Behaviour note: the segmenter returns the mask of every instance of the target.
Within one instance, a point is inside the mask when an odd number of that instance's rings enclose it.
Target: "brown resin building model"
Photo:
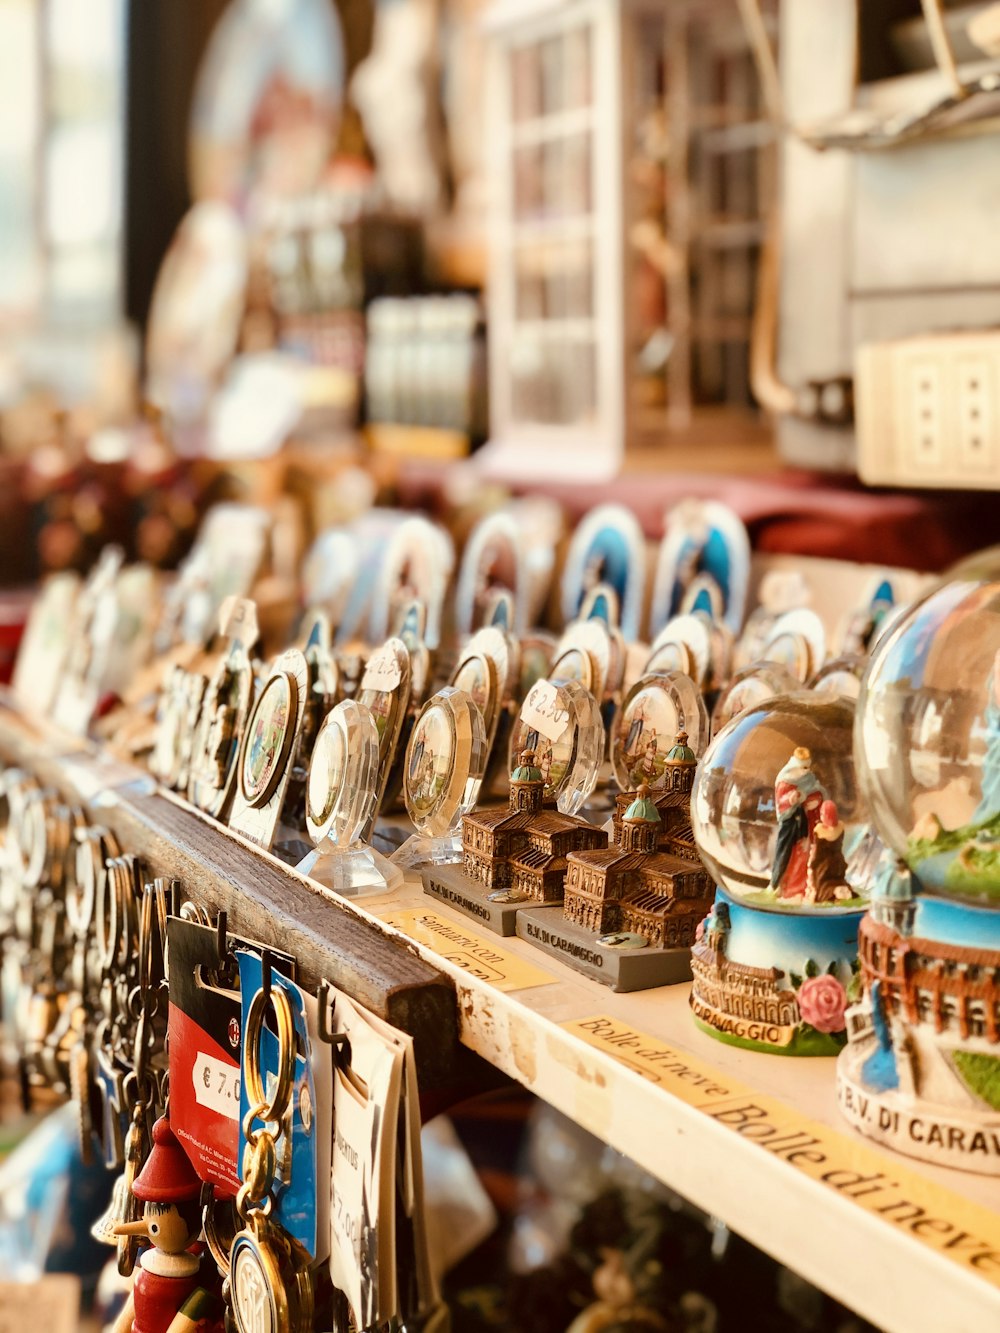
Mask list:
[[[687,947],[693,943],[697,926],[710,906],[714,886],[701,864],[659,849],[661,817],[645,783],[618,822],[614,846],[569,854],[563,913],[567,920],[598,935],[627,931],[644,937],[652,947]]]
[[[690,816],[691,793],[697,761],[694,753],[688,745],[688,734],[682,731],[675,736],[675,743],[666,758],[661,783],[650,794],[660,818],[657,828],[657,845],[659,849],[685,859],[701,864],[694,839]],[[617,796],[614,818],[615,839],[618,839],[625,812],[635,799],[635,792],[623,792]]]
[[[526,751],[520,757],[520,766],[511,774],[509,805],[471,813],[462,818],[463,865],[466,875],[482,883],[487,890],[511,889],[536,902],[558,902],[562,897],[568,856],[572,851],[603,847],[606,843],[606,833],[581,819],[542,807],[544,781],[540,770],[534,766],[534,752]]]

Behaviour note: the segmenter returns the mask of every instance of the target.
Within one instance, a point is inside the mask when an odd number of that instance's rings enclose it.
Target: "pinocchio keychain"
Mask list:
[[[217,1290],[215,1267],[208,1256],[202,1257],[198,1243],[202,1228],[201,1183],[166,1119],[162,1116],[153,1127],[152,1148],[142,1170],[131,1186],[132,1195],[143,1205],[143,1216],[137,1220],[118,1224],[112,1229],[117,1237],[146,1238],[151,1244],[140,1255],[131,1293],[114,1326],[114,1333],[210,1333],[223,1333],[223,1304]]]

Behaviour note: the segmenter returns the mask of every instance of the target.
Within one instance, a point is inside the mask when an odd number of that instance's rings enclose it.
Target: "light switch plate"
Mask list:
[[[996,332],[948,333],[863,346],[857,351],[855,383],[859,475],[866,483],[987,489],[1000,486],[1000,333]]]

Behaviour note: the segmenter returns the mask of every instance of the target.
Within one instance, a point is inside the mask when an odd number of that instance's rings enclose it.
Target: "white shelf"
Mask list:
[[[413,947],[456,981],[462,1043],[735,1230],[889,1333],[978,1333],[1000,1326],[1000,1186],[996,1181],[909,1161],[857,1136],[840,1116],[835,1103],[834,1061],[759,1055],[719,1043],[697,1030],[690,1016],[687,984],[618,996],[519,939],[499,939],[423,893],[418,881],[411,879],[392,897],[366,900],[356,909],[376,921],[404,909],[418,910],[448,921],[459,934],[548,973],[552,983],[505,992],[422,942]],[[670,1051],[687,1074],[668,1076],[670,1087],[653,1082],[607,1049],[598,1049],[565,1025],[604,1015],[625,1029],[652,1037],[655,1051]],[[815,1176],[833,1170],[883,1176],[886,1217],[868,1209]],[[764,1113],[754,1123],[775,1129],[772,1151],[724,1123],[743,1117],[748,1105]],[[962,1254],[992,1250],[997,1256],[980,1274],[961,1261]],[[826,1160],[784,1160],[795,1148]],[[913,1234],[908,1223],[934,1220]]]

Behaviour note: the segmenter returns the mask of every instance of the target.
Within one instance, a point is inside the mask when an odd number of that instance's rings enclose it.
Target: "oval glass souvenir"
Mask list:
[[[584,599],[597,584],[608,584],[618,596],[621,629],[630,640],[638,637],[640,631],[646,579],[646,546],[644,533],[634,513],[622,505],[606,504],[591,510],[578,524],[570,541],[562,573],[562,614],[566,624],[574,620]]]
[[[755,907],[779,912],[856,910],[862,904],[848,884],[846,859],[868,816],[856,785],[852,747],[854,705],[843,697],[800,693],[775,697],[740,714],[715,737],[700,762],[692,794],[692,819],[699,852],[720,886],[732,896]]]
[[[356,700],[344,700],[329,713],[322,723],[313,748],[306,787],[306,822],[309,835],[316,844],[326,838],[339,847],[348,847],[356,841],[372,815],[377,789],[379,746],[378,730],[371,712]]]
[[[406,645],[401,639],[394,637],[388,639],[371,655],[366,663],[357,697],[358,702],[371,710],[379,735],[379,777],[380,798],[390,771],[409,702],[410,690],[410,655]]]
[[[551,667],[551,678],[555,679],[576,681],[593,693],[598,674],[590,654],[585,648],[573,646],[556,653]]]
[[[305,792],[306,826],[316,847],[296,865],[301,872],[343,896],[356,897],[389,892],[402,882],[402,874],[388,859],[360,840],[373,818],[379,791],[379,734],[372,712],[358,700],[344,700],[331,710],[320,727],[311,758]]]
[[[554,679],[579,679],[600,701],[619,692],[624,671],[624,645],[620,632],[598,618],[588,620],[580,619],[567,627],[558,643],[550,675]],[[590,682],[586,678],[585,667],[581,675],[578,669],[583,658],[590,659]]]
[[[644,781],[654,794],[666,785],[669,771],[669,757],[680,735],[697,757],[708,742],[709,722],[703,697],[692,680],[681,673],[647,674],[638,680],[628,693],[617,716],[612,751],[612,762],[617,783],[622,791],[636,791]]]
[[[555,802],[562,814],[577,814],[593,791],[604,751],[605,734],[599,708],[593,696],[579,681],[542,679],[536,682],[524,700],[512,733],[510,749],[512,772],[522,752],[531,751],[544,782],[543,799]]]
[[[536,630],[519,641],[520,656],[520,670],[516,690],[517,700],[523,700],[537,680],[552,676],[552,665],[556,642],[554,637],[542,630]]]
[[[750,544],[745,526],[733,510],[719,502],[688,499],[677,504],[666,516],[664,535],[658,554],[651,610],[651,625],[656,627],[684,610],[703,604],[698,601],[699,591],[703,592],[713,612],[717,604],[728,627],[735,633],[742,625],[750,568]]]
[[[929,594],[900,620],[875,649],[859,698],[855,740],[861,785],[871,805],[873,819],[884,841],[907,863],[927,893],[995,908],[1000,905],[1000,581],[981,583],[955,581]]]
[[[779,616],[770,628],[760,653],[762,659],[778,663],[786,667],[803,684],[824,665],[826,658],[826,634],[824,626],[818,615],[809,608],[798,608]]]
[[[295,707],[294,682],[285,672],[270,676],[266,682],[249,719],[239,777],[241,792],[248,804],[259,807],[270,798],[288,761],[295,729]]]
[[[406,750],[403,783],[405,805],[417,834],[402,845],[392,858],[396,865],[415,866],[432,863],[441,864],[463,860],[460,830],[462,816],[475,805],[485,769],[486,754],[485,733],[481,711],[466,692],[449,685],[430,698],[414,723]]]
[[[795,693],[803,688],[799,680],[783,666],[777,663],[757,661],[739,670],[730,684],[717,700],[712,717],[712,734],[717,734],[735,717],[750,708],[778,695]]]
[[[502,701],[502,695],[507,679],[508,667],[501,664],[509,661],[506,636],[499,630],[491,627],[480,631],[472,637],[462,653],[451,678],[450,685],[468,694],[479,709],[483,719],[487,751],[491,750],[498,725]]]
[[[808,683],[808,687],[815,692],[831,694],[839,694],[856,700],[860,693],[861,682],[868,663],[862,656],[844,655],[829,661],[816,672]]]
[[[685,671],[703,690],[708,686],[712,671],[712,637],[708,622],[699,614],[692,613],[673,616],[658,634],[652,643],[644,674],[669,670]],[[689,669],[676,663],[689,662]]]
[[[188,427],[206,414],[215,385],[237,348],[248,270],[246,238],[239,216],[225,203],[213,200],[195,204],[181,221],[159,270],[152,298],[146,340],[147,396],[179,425]]]

